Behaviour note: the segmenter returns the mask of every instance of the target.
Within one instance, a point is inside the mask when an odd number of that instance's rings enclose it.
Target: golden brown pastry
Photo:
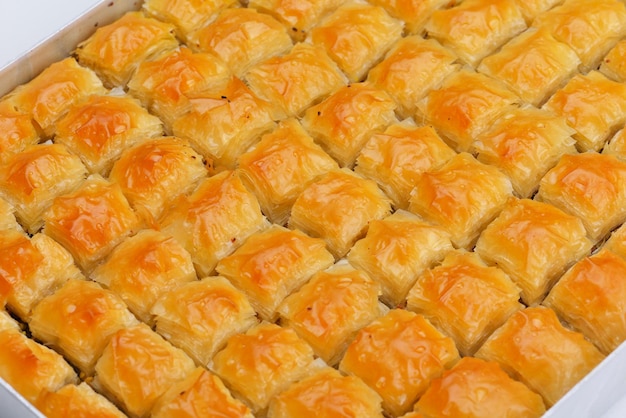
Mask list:
[[[67,114],[57,122],[57,131],[54,142],[65,145],[68,149],[79,156],[90,172],[107,175],[113,163],[125,149],[146,138],[160,136],[163,132],[162,123],[156,116],[150,115],[146,109],[142,108],[138,101],[128,96],[102,95],[93,95],[70,107]]]
[[[616,254],[626,259],[626,224],[622,224],[622,225],[611,233],[608,238],[606,242],[603,246],[603,248],[607,249]]]
[[[516,4],[520,9],[528,25],[530,25],[538,15],[562,3],[565,0],[516,0]]]
[[[0,196],[0,232],[9,229],[23,231],[22,227],[17,221],[15,217],[15,208],[7,202],[2,198]]]
[[[4,159],[7,156],[22,150],[27,146],[39,142],[39,135],[32,122],[31,116],[25,112],[18,112],[9,100],[0,100],[0,159]]]
[[[237,334],[230,338],[225,348],[216,354],[211,369],[220,377],[235,396],[244,400],[255,414],[266,409],[271,399],[288,387],[292,383],[307,376],[320,365],[315,362],[313,351],[309,345],[298,337],[294,330],[269,323],[264,322],[248,330],[245,334]]]
[[[538,418],[545,414],[546,408],[541,397],[522,383],[514,380],[501,369],[497,363],[470,357],[464,357],[452,369],[444,372],[442,376],[433,380],[430,386],[416,404],[416,409],[425,416],[433,418],[456,417],[479,418],[483,417]]]
[[[408,411],[426,389],[433,378],[440,376],[442,372],[458,361],[459,355],[453,340],[441,333],[420,315],[401,309],[393,309],[360,331],[348,348],[339,366],[340,371],[360,378],[381,396],[383,408],[388,414],[396,416]]]
[[[423,315],[438,328],[454,339],[461,355],[468,356],[472,355],[485,339],[513,313],[524,306],[519,302],[520,290],[502,270],[495,266],[487,266],[476,253],[457,250],[448,254],[440,265],[426,271],[421,274],[407,296],[407,309]]]
[[[577,131],[574,137],[577,142],[577,146],[581,151],[600,150],[611,136],[626,123],[626,84],[610,80],[598,71],[592,71],[587,74],[580,74],[575,76],[563,87],[556,92],[546,103],[543,108],[565,117],[569,125]]]
[[[287,52],[293,46],[292,41],[285,27],[271,15],[257,12],[254,8],[228,8],[221,11],[212,22],[192,35],[192,45],[197,49],[214,54],[220,58],[236,76],[241,77],[252,66],[264,60]]]
[[[526,29],[526,24],[522,11],[518,8],[516,0],[465,0],[454,6],[446,9],[435,10],[426,24],[425,28],[430,37],[437,39],[445,46],[450,48],[464,61],[473,66],[477,66],[481,59],[490,54],[507,41]]]
[[[381,300],[391,307],[404,305],[407,293],[413,285],[419,274],[444,258],[445,254],[453,249],[449,234],[443,229],[428,223],[416,216],[403,210],[398,210],[391,215],[381,220],[374,220],[370,222],[366,236],[355,243],[346,257],[350,263],[366,272],[381,285]]]
[[[403,119],[414,116],[417,109],[417,102],[425,96],[432,89],[438,87],[443,80],[453,72],[459,69],[456,55],[449,49],[442,46],[433,38],[425,39],[421,36],[416,35],[400,38],[387,53],[382,61],[372,68],[366,79],[376,87],[385,90],[398,104],[397,111]],[[414,0],[419,3],[423,0]]]
[[[534,195],[541,179],[559,160],[563,155],[576,153],[575,142],[572,136],[575,132],[574,128],[569,127],[564,117],[555,115],[550,112],[529,106],[518,109],[514,109],[504,114],[486,131],[478,135],[474,144],[478,160],[483,163],[494,166],[507,175],[511,182],[516,195],[523,198],[529,198]]]
[[[227,278],[239,289],[245,293],[255,310],[263,320],[273,321],[279,314],[275,311],[285,297],[302,286],[314,274],[332,265],[334,261],[332,254],[326,249],[326,245],[322,239],[310,237],[298,230],[291,230],[274,224],[268,229],[252,235],[232,254],[222,259],[216,267],[217,272]]]
[[[16,88],[10,95],[8,99],[13,106],[21,113],[28,113],[46,137],[51,137],[56,131],[56,123],[69,109],[73,105],[94,94],[105,94],[106,90],[101,81],[94,72],[78,64],[74,58],[67,58],[50,65],[37,76],[27,83]]]
[[[604,75],[616,81],[622,82],[626,81],[626,40],[621,40],[612,48],[602,60],[599,69]]]
[[[247,190],[236,173],[225,171],[202,181],[198,188],[190,196],[183,196],[172,209],[168,212],[160,223],[161,231],[174,237],[190,254],[199,277],[209,276],[213,271],[217,262],[240,246],[250,235],[267,226],[267,221],[261,212],[259,204],[255,196]]]
[[[88,39],[79,44],[75,52],[79,62],[84,65],[93,69],[104,81],[108,87],[125,86],[140,62],[178,47],[178,42],[174,34],[175,26],[147,16],[139,11],[131,11],[112,23],[98,28]]]
[[[377,6],[383,7],[391,16],[404,22],[404,33],[411,34],[421,34],[426,23],[433,11],[445,7],[451,3],[446,0],[374,0],[370,2]]]
[[[233,397],[220,379],[214,374],[202,368],[197,368],[185,379],[175,384],[162,396],[155,405],[151,414],[151,418],[202,418],[209,417],[232,418],[254,418],[249,408],[239,400]]]
[[[274,223],[281,225],[286,224],[293,204],[299,195],[310,183],[329,171],[338,168],[338,164],[318,145],[311,138],[296,119],[290,118],[280,122],[275,130],[263,136],[260,141],[250,150],[239,157],[238,162],[238,168],[242,179],[256,195],[258,199],[264,214]]]
[[[275,119],[276,105],[261,99],[239,78],[232,77],[224,88],[201,93],[190,99],[191,110],[175,120],[172,125],[173,134],[189,141],[192,146],[208,161],[212,161],[216,167],[232,169],[235,165],[236,159],[258,140],[261,135],[269,131],[275,127]]]
[[[252,90],[263,98],[277,105],[285,116],[298,116],[307,108],[347,83],[346,77],[328,55],[322,47],[311,45],[307,43],[296,43],[288,53],[265,60],[251,68],[244,76],[245,81],[251,86]]]
[[[317,273],[299,290],[288,296],[278,308],[281,326],[292,327],[301,338],[311,345],[316,355],[323,359],[329,366],[335,366],[339,361],[344,351],[358,330],[386,312],[386,307],[378,302],[380,285],[364,272],[353,267],[346,263],[340,263]]]
[[[297,418],[308,416],[313,410],[317,418],[349,418],[353,417],[366,418],[383,418],[380,396],[360,379],[353,376],[344,376],[335,369],[326,367],[319,371],[291,385],[285,390],[272,399],[269,409],[268,418]]]
[[[191,281],[196,281],[196,275],[190,254],[175,239],[156,230],[146,229],[122,241],[101,264],[96,267],[90,275],[90,279],[100,283],[115,293],[126,303],[133,314],[143,322],[152,323],[151,307],[162,296]]]
[[[194,281],[178,287],[166,293],[164,292],[151,309],[151,313],[155,316],[156,331],[163,336],[174,345],[182,349],[199,364],[206,366],[210,364],[214,354],[221,349],[229,338],[238,333],[242,333],[257,323],[256,313],[244,293],[236,288],[224,277],[206,277],[199,281]]]
[[[193,190],[201,180],[207,176],[208,170],[201,156],[191,148],[188,142],[175,137],[161,137],[152,139],[146,139],[139,144],[125,151],[114,164],[109,175],[109,180],[118,184],[134,209],[147,225],[154,226],[163,213],[167,211],[174,203],[178,197]]]
[[[122,329],[113,335],[96,365],[96,375],[93,384],[98,391],[114,401],[120,408],[131,417],[148,417],[156,401],[174,384],[184,379],[192,373],[195,368],[193,361],[182,351],[174,347],[153,331],[146,325],[142,323],[133,327]]]
[[[477,242],[475,250],[483,260],[490,264],[496,264],[506,273],[521,290],[521,297],[526,305],[532,305],[540,302],[557,279],[572,265],[590,251],[592,244],[586,237],[586,232],[582,221],[576,217],[568,214],[549,204],[527,199],[511,198],[501,213],[483,232]]]
[[[583,259],[577,263],[561,277],[544,301],[544,305],[553,309],[568,324],[583,334],[599,348],[603,353],[608,355],[626,339],[626,321],[623,316],[626,311],[626,278],[624,274],[626,270],[626,260],[609,250],[602,250],[597,253]]]
[[[329,55],[338,65],[347,76],[352,83],[362,81],[371,67],[380,60],[391,46],[401,36],[403,29],[403,24],[400,20],[392,18],[383,8],[363,3],[349,1],[343,4],[310,31],[309,38],[312,44],[323,47]]]
[[[365,179],[344,168],[332,171],[307,187],[296,200],[293,206],[289,222],[289,228],[299,229],[313,236],[323,238],[331,252],[338,259],[345,255],[354,243],[365,234],[369,223],[374,220],[383,218],[391,213],[391,201],[382,192],[373,181]]]
[[[34,404],[38,410],[48,418],[65,418],[69,417],[92,418],[122,418],[127,417],[120,410],[103,396],[94,391],[87,383],[83,382],[79,384],[73,384],[67,385],[55,392],[49,391],[44,392],[36,401]]]
[[[20,152],[7,157],[0,169],[0,193],[8,203],[14,207],[17,219],[29,233],[33,234],[39,231],[43,225],[43,214],[52,205],[54,198],[73,191],[86,179],[87,170],[78,156],[69,152],[64,145],[56,144],[41,144],[29,146]]]
[[[546,407],[551,407],[570,389],[604,359],[600,351],[584,338],[582,334],[567,329],[560,323],[553,310],[543,307],[529,307],[512,315],[502,327],[495,331],[475,355],[485,360],[498,362],[502,368],[514,378],[524,383],[532,390],[538,393],[543,397]]]
[[[602,149],[602,154],[610,154],[623,161],[626,161],[626,129],[622,128],[613,135],[610,139],[604,146]]]
[[[509,179],[496,168],[479,162],[471,155],[467,153],[462,153],[453,157],[440,167],[425,172],[414,183],[415,188],[411,195],[409,207],[410,211],[419,215],[427,221],[444,228],[450,235],[453,244],[458,248],[471,249],[479,234],[486,225],[498,215],[512,194],[512,187]]]

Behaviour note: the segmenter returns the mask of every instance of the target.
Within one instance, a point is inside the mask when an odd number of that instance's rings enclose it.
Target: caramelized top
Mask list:
[[[6,300],[13,292],[16,287],[27,287],[29,282],[44,262],[44,257],[32,243],[26,235],[16,230],[4,230],[0,236],[0,304],[3,305]]]
[[[38,410],[44,414],[47,418],[65,418],[69,417],[92,418],[122,418],[126,417],[116,407],[103,396],[95,392],[88,384],[84,382],[78,385],[67,385],[55,392],[45,392],[42,396],[38,398],[35,404]]]
[[[609,77],[617,81],[626,81],[626,39],[616,44],[603,59],[599,70]]]
[[[236,0],[168,0],[148,0],[144,2],[144,10],[160,19],[174,24],[179,30],[184,37],[194,30],[201,27],[212,18],[220,10],[235,4]]]
[[[0,101],[0,154],[2,158],[9,154],[20,151],[28,145],[35,144],[39,139],[38,134],[32,123],[30,115],[23,112],[18,112],[9,100]]]
[[[372,4],[383,7],[390,15],[405,22],[405,32],[412,34],[420,34],[426,22],[433,11],[449,4],[448,0],[372,0]]]

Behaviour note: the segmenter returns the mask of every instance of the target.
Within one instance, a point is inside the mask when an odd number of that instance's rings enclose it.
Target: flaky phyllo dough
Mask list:
[[[146,0],[110,24],[101,24],[69,54],[0,100],[0,376],[48,417],[82,416],[299,418],[304,417],[540,417],[626,339],[626,6],[620,0]]]

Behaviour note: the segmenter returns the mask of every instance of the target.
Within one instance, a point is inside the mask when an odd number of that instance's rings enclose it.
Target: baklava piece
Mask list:
[[[138,11],[131,11],[112,23],[98,28],[88,39],[79,44],[75,52],[79,62],[93,69],[104,82],[107,87],[124,87],[141,61],[144,61],[167,51],[177,48],[179,44],[175,36],[175,26],[149,17]]]
[[[324,241],[318,238],[313,238],[297,230],[291,230],[275,225],[268,229],[257,233],[251,236],[232,254],[221,260],[216,268],[217,272],[231,281],[235,286],[246,294],[255,310],[264,320],[274,321],[278,315],[276,309],[283,299],[299,288],[310,279],[312,275],[332,265],[334,261],[332,254],[327,250]]]
[[[98,284],[90,281],[73,279],[68,281],[53,294],[40,301],[35,307],[29,322],[29,327],[33,336],[61,354],[88,377],[93,374],[95,365],[112,335],[121,329],[135,325],[139,322],[128,309],[120,297],[109,290],[105,290]]]
[[[561,277],[543,302],[547,306],[553,309],[561,319],[584,335],[598,347],[604,354],[608,355],[626,339],[626,324],[624,318],[626,311],[626,260],[609,250],[601,251],[578,262]]]
[[[396,121],[395,111],[396,103],[385,91],[374,87],[368,83],[357,83],[342,87],[322,102],[307,109],[302,120],[302,125],[323,148],[344,167],[351,167],[361,149],[371,135],[384,130],[388,125]]]
[[[98,265],[90,275],[91,279],[103,285],[118,295],[127,305],[131,312],[143,322],[152,323],[151,307],[162,296],[173,291],[184,284],[196,280],[196,275],[190,254],[175,239],[158,231],[147,229],[139,232],[135,235],[127,238],[116,247],[102,264]]]
[[[245,74],[244,78],[251,87],[253,91],[272,103],[277,103],[285,116],[298,116],[308,107],[324,98],[348,82],[346,77],[326,53],[322,47],[318,47],[305,43],[297,43],[288,53],[265,60],[254,66]]]
[[[420,36],[415,35],[399,39],[388,52],[382,61],[370,70],[366,80],[376,87],[385,90],[398,104],[397,112],[403,118],[413,117],[417,109],[416,104],[431,90],[439,86],[444,79],[459,68],[456,55],[450,50],[442,46],[435,39],[425,39]]]
[[[298,291],[287,297],[278,309],[281,325],[293,328],[300,337],[312,347],[316,355],[323,359],[329,366],[336,366],[347,346],[359,330],[386,312],[386,308],[377,301],[381,287],[364,272],[342,263],[317,273]]]
[[[144,324],[134,326],[120,330],[113,335],[96,365],[96,374],[93,384],[97,391],[105,395],[131,417],[145,417],[149,415],[156,401],[174,384],[188,377],[196,369],[193,361],[182,351],[174,347]]]
[[[495,264],[505,272],[521,290],[521,297],[525,304],[529,306],[540,302],[556,280],[572,265],[591,251],[592,244],[586,237],[586,232],[582,221],[576,217],[568,214],[549,204],[532,200],[511,198],[502,212],[483,232],[477,242],[475,250],[485,262]]]
[[[176,238],[190,254],[199,277],[207,276],[212,273],[218,261],[229,254],[242,244],[244,240],[257,231],[266,227],[268,222],[263,215],[256,197],[246,189],[241,180],[234,172],[226,171],[202,181],[198,188],[190,196],[182,196],[176,205],[168,211],[160,225],[162,232]]]
[[[577,146],[581,151],[600,150],[611,136],[626,123],[626,84],[614,81],[607,78],[598,71],[592,71],[587,74],[580,74],[575,76],[562,88],[557,91],[546,103],[543,108],[565,117],[569,125],[576,130],[574,137],[577,142]]]
[[[399,20],[393,18],[381,7],[373,6],[366,3],[348,2],[338,8],[310,31],[309,40],[315,45],[323,47],[329,56],[335,61],[351,82],[359,82],[364,78],[371,67],[380,61],[389,48],[400,38],[403,30],[403,23]]]
[[[603,248],[611,251],[626,259],[626,224],[621,224],[623,225],[613,231],[603,246]]]
[[[220,379],[214,374],[202,368],[197,368],[184,380],[176,383],[164,394],[159,399],[152,411],[151,418],[202,418],[209,417],[232,418],[254,418],[249,408],[239,400],[233,397]]]
[[[520,290],[502,270],[494,266],[487,266],[474,252],[456,251],[448,254],[441,264],[423,273],[417,280],[407,297],[407,309],[423,315],[433,324],[454,339],[461,355],[471,356],[476,350],[493,331],[504,323],[509,316],[524,306],[519,302]]]
[[[383,7],[391,16],[404,22],[404,33],[411,35],[421,35],[428,19],[435,10],[445,7],[451,3],[447,0],[373,0],[369,2],[377,6]]]
[[[30,403],[34,403],[42,394],[60,389],[67,384],[78,383],[78,377],[75,371],[63,358],[60,354],[28,337],[16,329],[0,329],[0,377],[12,387]]]
[[[518,108],[504,114],[487,130],[478,136],[474,144],[478,160],[483,163],[494,166],[507,175],[511,182],[516,195],[523,198],[529,198],[535,193],[541,179],[559,160],[564,154],[576,154],[575,141],[572,136],[576,131],[567,124],[564,117],[558,116],[546,111],[531,107]]]
[[[81,66],[72,58],[67,58],[52,64],[45,69],[36,77],[27,83],[15,89],[8,99],[20,113],[28,113],[47,138],[51,137],[56,131],[56,123],[69,109],[73,105],[94,94],[105,94],[106,90],[101,81],[94,72]]]
[[[425,222],[413,214],[399,209],[393,214],[381,220],[375,220],[370,223],[366,236],[354,244],[347,257],[350,263],[366,272],[381,285],[381,300],[391,307],[403,306],[408,292],[422,272],[444,258],[445,254],[453,249],[449,234],[441,228]]]
[[[126,416],[113,404],[103,396],[94,391],[87,383],[83,382],[79,384],[73,384],[67,385],[55,392],[49,391],[44,392],[36,401],[34,405],[38,410],[48,418],[87,417],[110,418],[125,418]]]
[[[194,31],[204,26],[209,22],[213,20],[219,11],[229,7],[233,7],[238,4],[237,0],[179,0],[175,1],[165,0],[147,0],[143,2],[143,9],[145,12],[159,20],[173,24],[177,30],[177,35],[184,40],[188,40],[188,35]]]
[[[458,151],[471,151],[474,139],[483,131],[490,127],[493,122],[513,105],[519,103],[519,98],[501,82],[484,74],[475,72],[468,69],[464,69],[447,77],[439,88],[430,91],[426,97],[417,104],[418,108],[416,118],[432,124],[441,136]]]
[[[272,398],[287,388],[290,384],[310,375],[314,370],[321,366],[315,360],[313,351],[309,345],[297,336],[294,330],[289,328],[283,328],[277,325],[264,322],[254,327],[244,334],[236,334],[228,340],[226,347],[215,355],[212,367],[213,371],[220,377],[235,396],[244,400],[255,414],[264,412]]]
[[[32,122],[31,116],[26,112],[19,112],[10,100],[0,100],[0,159],[3,159],[12,154],[21,151],[29,145],[33,145],[39,142],[39,135],[35,127]]]
[[[29,233],[33,234],[40,230],[44,223],[43,216],[46,210],[52,205],[54,198],[75,191],[87,176],[87,170],[78,156],[69,152],[62,144],[39,144],[30,146],[18,153],[11,155],[2,165],[0,169],[0,193],[15,209],[15,215],[18,220]]]
[[[318,145],[311,138],[296,119],[288,119],[280,122],[275,130],[263,136],[260,141],[249,151],[241,155],[238,160],[238,167],[242,179],[256,195],[264,213],[272,222],[281,225],[286,224],[290,214],[292,205],[303,190],[312,182],[327,172],[338,168],[338,164]]]
[[[8,309],[13,312],[25,322],[30,318],[32,308],[34,308],[40,300],[52,293],[69,279],[82,277],[69,252],[55,241],[46,235],[38,233],[30,238],[21,231],[15,229],[3,230],[0,234],[0,295],[1,306],[6,301]]]
[[[178,118],[191,109],[190,98],[208,91],[222,90],[229,82],[231,74],[226,65],[210,53],[193,53],[188,47],[181,47],[161,55],[155,59],[139,63],[136,71],[128,83],[129,93],[141,100],[142,104],[159,117],[164,123],[167,131],[171,133],[173,124]]]
[[[242,333],[257,323],[256,313],[245,295],[231,284],[227,279],[218,276],[205,278],[199,281],[194,281],[163,294],[153,307],[151,312],[155,317],[156,331],[163,336],[174,345],[182,349],[199,364],[208,366],[216,352],[221,349],[229,338],[238,333]]]
[[[626,161],[626,129],[623,128],[618,131],[615,134],[604,146],[602,149],[602,154],[610,154],[623,161]]]
[[[380,396],[360,379],[353,376],[344,376],[335,369],[327,367],[291,385],[285,390],[272,399],[268,413],[268,418],[298,418],[308,416],[313,410],[317,418],[349,418],[353,417],[366,418],[383,418]]]
[[[397,416],[408,411],[426,389],[432,379],[440,376],[443,371],[456,363],[460,358],[453,340],[445,336],[420,315],[402,309],[394,309],[361,330],[348,348],[339,366],[340,371],[360,378],[381,396],[384,410],[390,415]]]
[[[147,139],[141,143],[125,151],[114,164],[109,176],[109,180],[118,184],[131,205],[148,226],[152,226],[173,204],[178,197],[193,190],[200,181],[208,175],[208,170],[204,163],[203,158],[185,141],[175,137],[160,137],[152,139]]]
[[[521,34],[506,44],[496,53],[485,58],[481,63],[478,70],[504,82],[507,86],[523,100],[535,106],[540,106],[548,98],[573,75],[577,72],[580,61],[575,52],[567,45],[556,40],[547,29],[542,28],[538,30],[532,29]]]
[[[64,246],[73,256],[79,267],[88,272],[118,244],[126,237],[135,233],[139,224],[139,220],[123,194],[119,185],[112,183],[97,175],[91,175],[76,191],[56,198],[50,208],[44,216],[45,226],[43,231],[49,236]]]
[[[119,157],[123,150],[146,138],[160,136],[163,132],[162,122],[142,107],[138,101],[128,96],[100,95],[94,95],[70,107],[68,113],[57,123],[57,133],[53,142],[65,145],[68,149],[80,157],[91,173],[107,175],[113,162]]]
[[[464,357],[450,370],[445,371],[441,377],[434,379],[428,389],[416,404],[416,409],[428,417],[462,417],[470,418],[493,417],[516,417],[539,418],[545,413],[546,409],[542,397],[531,390],[524,384],[511,378],[497,363],[470,357]]]
[[[471,155],[467,153],[462,153],[453,157],[441,167],[423,173],[414,184],[415,188],[410,199],[409,210],[421,216],[427,221],[440,226],[448,232],[454,245],[458,248],[471,249],[476,239],[484,227],[498,215],[512,194],[512,188],[509,178],[495,167],[480,163]]]
[[[9,229],[14,230],[23,231],[22,227],[18,222],[15,216],[15,208],[7,202],[0,196],[0,232]]]
[[[621,40],[612,48],[602,60],[599,69],[604,75],[616,81],[622,82],[626,82],[626,40]]]
[[[536,17],[540,14],[547,11],[555,6],[560,5],[565,0],[516,0],[516,4],[520,9],[528,25],[530,26]]]
[[[626,221],[626,162],[621,161],[612,156],[590,152],[580,154],[566,155],[561,158],[557,165],[542,178],[537,195],[535,199],[549,203],[581,219],[591,240],[595,242],[603,238],[613,229]]]
[[[208,25],[193,34],[193,44],[196,49],[214,54],[220,58],[236,76],[241,77],[252,66],[264,60],[287,52],[293,46],[292,41],[285,27],[272,16],[264,13],[258,13],[254,8],[230,8],[224,10]]]
[[[529,307],[512,315],[503,326],[494,332],[477,352],[476,357],[489,361],[495,361],[511,376],[525,384],[543,397],[546,407],[551,407],[579,381],[604,359],[604,355],[590,342],[585,339],[583,335],[565,328],[552,310],[544,307]]]
[[[299,229],[310,235],[323,238],[326,242],[331,252],[338,259],[344,256],[356,241],[366,233],[368,225],[371,221],[384,218],[391,213],[391,202],[378,187],[375,182],[361,177],[346,169],[342,169],[330,172],[306,188],[295,201],[289,221],[289,227]]]
[[[261,99],[240,79],[233,76],[224,88],[202,93],[190,99],[190,111],[176,119],[171,126],[173,134],[189,141],[192,146],[208,161],[212,161],[215,166],[221,168],[234,168],[237,158],[258,140],[260,136],[275,127],[276,111],[276,106],[269,102]]]
[[[456,154],[439,136],[431,126],[416,126],[412,119],[390,125],[384,132],[373,134],[361,150],[357,158],[355,170],[358,174],[375,181],[392,200],[395,208],[404,209],[408,208],[410,196],[416,182],[424,172],[442,165]]]
[[[522,32],[527,26],[523,15],[515,0],[464,0],[460,4],[447,9],[435,10],[426,24],[425,29],[429,36],[438,40],[445,46],[450,48],[464,61],[468,64],[475,67],[481,59],[490,54],[507,41]]]
[[[593,0],[566,0],[563,4],[537,16],[533,23],[533,27],[545,27],[561,42],[568,44],[578,55],[582,62],[581,71],[586,72],[598,66],[601,60],[607,53],[626,33],[626,7],[622,1],[616,0],[607,0],[600,2]]]

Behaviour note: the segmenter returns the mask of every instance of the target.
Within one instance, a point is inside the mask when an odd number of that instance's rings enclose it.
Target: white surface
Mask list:
[[[0,0],[0,68],[4,67],[19,57],[25,54],[99,2],[102,0]]]

